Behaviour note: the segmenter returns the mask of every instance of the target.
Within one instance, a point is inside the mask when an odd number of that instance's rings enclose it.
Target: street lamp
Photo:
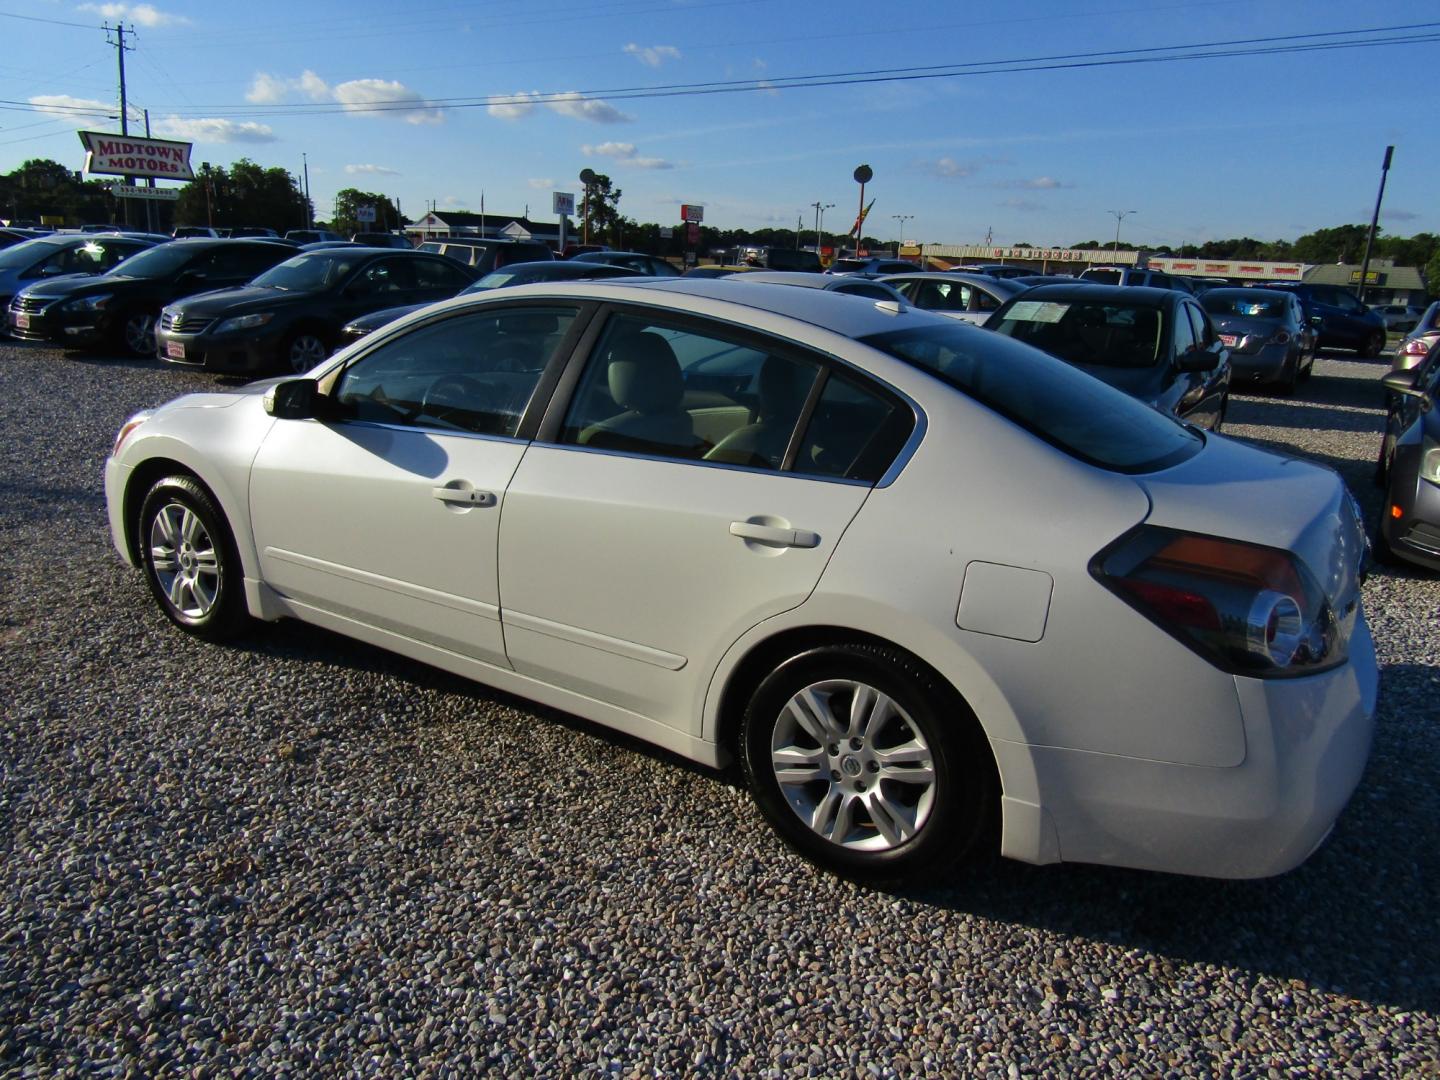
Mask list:
[[[835,204],[824,204],[818,201],[810,205],[816,209],[816,251],[818,255],[821,247],[821,224],[823,220],[823,214],[826,209],[834,208]]]
[[[899,248],[903,242],[904,222],[914,218],[914,214],[896,214],[891,217],[899,222],[898,228],[899,236],[896,243],[895,258],[899,259]]]
[[[1129,210],[1112,210],[1106,211],[1116,217],[1117,222],[1113,252],[1118,254],[1118,246],[1120,234],[1120,225],[1123,218],[1137,212],[1136,210],[1131,209]]]

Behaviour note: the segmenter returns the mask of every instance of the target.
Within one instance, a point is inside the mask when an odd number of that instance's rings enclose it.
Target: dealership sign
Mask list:
[[[1289,280],[1298,281],[1302,279],[1305,267],[1304,263],[1233,260],[1208,260],[1191,258],[1151,257],[1147,264],[1149,269],[1185,276],[1216,276],[1236,279],[1257,280]]]
[[[161,201],[174,201],[178,200],[180,189],[172,188],[154,188],[136,185],[118,184],[111,184],[108,189],[112,195],[121,198],[128,198],[149,199]]]
[[[111,133],[80,131],[79,136],[87,151],[85,173],[185,180],[193,179],[195,175],[190,164],[191,143],[118,135]]]

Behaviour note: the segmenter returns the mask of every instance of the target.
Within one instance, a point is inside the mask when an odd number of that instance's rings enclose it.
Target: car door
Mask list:
[[[822,358],[727,324],[636,310],[611,314],[588,355],[573,362],[573,391],[560,395],[508,488],[500,541],[501,600],[507,650],[515,670],[601,701],[695,736],[710,675],[729,646],[756,623],[803,603],[877,477],[915,421],[899,398],[833,371]],[[703,419],[720,411],[733,417],[727,431],[707,428]]]
[[[277,420],[253,461],[250,497],[252,524],[263,580],[294,605],[324,612],[492,664],[506,665],[496,569],[497,536],[508,484],[528,445],[523,422],[546,365],[568,348],[579,309],[566,305],[518,305],[485,314],[469,311],[439,318],[382,342],[327,380],[327,400],[334,403],[335,417],[328,420]]]

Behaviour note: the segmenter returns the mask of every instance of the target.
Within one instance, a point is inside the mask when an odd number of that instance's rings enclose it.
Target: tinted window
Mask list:
[[[1291,297],[1270,295],[1256,290],[1211,290],[1202,296],[1200,301],[1205,310],[1214,315],[1231,315],[1281,319],[1285,317],[1287,308],[1293,301]]]
[[[969,286],[955,282],[923,279],[917,282],[911,282],[911,295],[916,306],[929,310],[954,311],[966,311],[968,306],[970,290]]]
[[[1173,355],[1178,357],[1198,347],[1199,340],[1194,328],[1182,307],[1177,313],[1178,317],[1173,320],[1172,331]]]
[[[900,450],[913,427],[913,417],[909,409],[897,400],[864,385],[848,374],[832,373],[826,383],[806,430],[793,464],[794,471],[805,474],[840,477],[873,483],[878,481]]]
[[[1205,313],[1197,306],[1193,304],[1185,304],[1184,307],[1190,318],[1196,339],[1203,346],[1209,346],[1215,339],[1215,333],[1213,327]]]
[[[341,374],[334,395],[346,416],[354,420],[397,424],[513,437],[542,373],[576,315],[572,309],[539,309],[509,309],[496,313],[471,313],[429,324],[390,340],[357,360]]]
[[[425,259],[423,260],[410,260],[413,267],[416,287],[423,289],[434,289],[459,291],[470,283],[470,278],[462,271],[445,261]]]
[[[107,273],[117,276],[147,279],[160,279],[167,278],[210,250],[173,242],[156,246],[125,260]]]
[[[285,255],[285,249],[272,249],[259,245],[226,245],[214,249],[208,259],[198,268],[217,277],[247,279],[271,267]]]
[[[1087,270],[1081,275],[1085,280],[1090,282],[1113,285],[1118,285],[1122,283],[1121,271],[1113,270]]]
[[[1124,472],[1145,472],[1165,467],[1192,456],[1202,445],[1202,436],[1133,398],[1033,348],[991,333],[953,324],[896,331],[863,339],[867,344],[930,373],[1073,456],[1103,468]]]
[[[1001,334],[1027,343],[1070,363],[1117,368],[1143,368],[1153,366],[1161,352],[1161,314],[1156,308],[1135,304],[1062,299],[1035,302],[1018,298],[1005,307],[986,327]]]

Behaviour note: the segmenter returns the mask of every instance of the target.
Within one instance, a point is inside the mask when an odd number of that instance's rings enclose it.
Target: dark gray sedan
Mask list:
[[[1381,380],[1388,393],[1386,431],[1381,448],[1377,478],[1386,491],[1376,534],[1375,554],[1382,561],[1399,559],[1440,572],[1440,408],[1440,345],[1432,346],[1422,363],[1414,369],[1392,371]]]
[[[1235,378],[1275,385],[1288,392],[1312,373],[1316,349],[1316,335],[1307,320],[1298,297],[1288,292],[1255,288],[1216,289],[1205,292],[1198,300],[1211,318],[1222,341],[1229,350]]]
[[[1077,285],[1051,285],[1032,288],[1011,299],[985,323],[985,328],[1020,340],[1069,363],[1162,411],[1214,431],[1223,423],[1231,375],[1228,351],[1194,297],[1180,291],[1139,286]]]

